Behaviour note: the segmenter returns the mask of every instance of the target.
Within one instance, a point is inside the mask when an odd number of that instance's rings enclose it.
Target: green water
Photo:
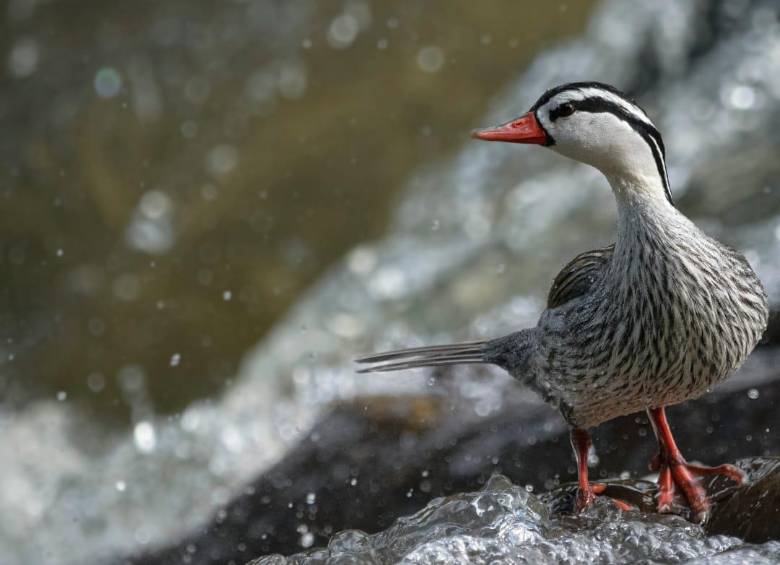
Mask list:
[[[21,405],[43,395],[80,403],[107,421],[122,422],[141,389],[145,406],[168,413],[228,386],[242,356],[322,273],[356,243],[380,236],[407,177],[422,165],[442,161],[462,145],[503,85],[517,76],[534,54],[582,30],[592,2],[440,1],[306,2],[173,2],[133,5],[82,0],[38,5],[17,0],[5,8],[0,42],[7,64],[0,78],[0,274],[3,282],[0,291],[0,392],[6,404]]]

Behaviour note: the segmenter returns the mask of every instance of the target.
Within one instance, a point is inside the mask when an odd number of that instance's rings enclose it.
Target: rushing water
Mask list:
[[[335,534],[327,547],[287,558],[270,556],[253,561],[250,565],[266,565],[338,563],[387,564],[400,562],[406,564],[432,564],[465,563],[480,564],[637,563],[676,562],[718,564],[776,563],[780,558],[780,542],[771,541],[761,545],[746,544],[737,538],[725,536],[705,536],[699,528],[676,516],[644,515],[623,512],[603,498],[587,512],[579,516],[551,517],[545,505],[534,495],[500,475],[494,475],[481,491],[436,499],[414,515],[400,519],[387,530],[370,536],[354,529]]]
[[[534,322],[552,273],[578,250],[610,242],[614,219],[612,197],[599,174],[542,149],[470,143],[450,162],[432,166],[413,177],[386,238],[357,248],[325,276],[246,358],[232,388],[218,401],[193,405],[177,418],[140,420],[130,434],[105,441],[84,431],[87,424],[60,402],[41,402],[12,417],[0,415],[1,553],[10,562],[77,563],[157,544],[201,523],[248,479],[276,460],[307,428],[324,404],[359,394],[419,392],[430,385],[417,374],[380,377],[355,376],[350,360],[356,353],[394,346],[496,335]],[[780,36],[776,11],[771,2],[726,2],[716,10],[710,3],[667,0],[662,2],[606,2],[596,14],[584,38],[547,51],[496,101],[485,125],[521,114],[546,87],[571,80],[597,79],[637,91],[666,140],[670,181],[680,206],[710,233],[746,251],[777,304],[780,293],[780,193],[776,155],[780,145]],[[581,519],[558,522],[547,517],[532,496],[496,478],[484,492],[437,501],[417,515],[374,537],[342,532],[330,547],[345,554],[375,551],[417,563],[449,562],[453,556],[491,556],[511,563],[521,546],[529,560],[563,558],[678,560],[722,553],[750,560],[777,555],[777,545],[746,549],[731,538],[704,538],[699,529],[671,519],[625,520],[606,506]],[[477,382],[464,372],[455,376],[458,388],[482,414],[500,408],[507,380],[494,378]],[[143,398],[142,386],[129,376],[130,393]]]

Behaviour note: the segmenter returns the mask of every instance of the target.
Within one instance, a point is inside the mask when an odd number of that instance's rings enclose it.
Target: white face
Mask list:
[[[536,109],[536,117],[553,141],[552,149],[563,155],[595,167],[609,177],[616,175],[659,179],[658,167],[648,142],[624,119],[600,107],[605,103],[614,105],[632,119],[653,126],[648,118],[635,106],[629,104],[621,98],[599,90],[591,93],[586,89],[561,92]]]

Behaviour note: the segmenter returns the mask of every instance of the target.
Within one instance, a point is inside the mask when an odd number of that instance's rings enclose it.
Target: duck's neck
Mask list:
[[[617,233],[615,255],[621,258],[628,259],[647,252],[661,252],[678,248],[679,238],[697,234],[698,230],[683,214],[676,209],[666,196],[663,188],[660,184],[656,186],[653,179],[619,176],[607,176],[616,198],[618,211]]]

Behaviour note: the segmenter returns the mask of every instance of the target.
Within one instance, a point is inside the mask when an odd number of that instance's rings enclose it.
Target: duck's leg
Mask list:
[[[664,406],[647,410],[659,445],[659,453],[651,460],[650,469],[659,472],[658,485],[658,512],[669,512],[677,489],[681,491],[691,510],[691,520],[699,524],[706,520],[711,503],[706,491],[700,484],[700,478],[705,475],[723,475],[740,484],[744,481],[744,473],[736,467],[728,464],[712,467],[693,465],[686,462],[676,444],[667,420]]]
[[[590,483],[588,477],[588,456],[592,443],[589,433],[585,430],[581,428],[572,428],[570,434],[571,443],[574,450],[578,473],[578,489],[575,501],[575,511],[579,512],[585,509],[594,503],[597,495],[603,494],[606,489],[606,485],[602,483]],[[612,500],[621,510],[629,510],[634,509],[632,505],[621,500],[612,498]]]
[[[594,503],[596,499],[596,494],[593,487],[588,480],[588,457],[592,442],[589,433],[585,430],[581,428],[572,428],[570,434],[571,443],[577,464],[578,478],[578,489],[575,502],[575,509],[578,513]]]

